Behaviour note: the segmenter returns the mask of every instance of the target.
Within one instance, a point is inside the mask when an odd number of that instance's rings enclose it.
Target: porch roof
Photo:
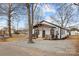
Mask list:
[[[34,25],[33,28],[34,28],[43,27],[41,26],[51,28],[56,28],[56,27],[46,24],[39,23],[39,24]]]

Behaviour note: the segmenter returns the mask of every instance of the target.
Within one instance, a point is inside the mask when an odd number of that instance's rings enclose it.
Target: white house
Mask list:
[[[79,35],[79,29],[75,28],[72,28],[70,29],[71,35]]]
[[[42,37],[40,38],[49,39],[57,39],[66,38],[69,34],[69,30],[61,27],[57,25],[44,20],[39,23],[33,26],[34,32],[34,37],[37,38]]]
[[[79,35],[79,25],[78,27],[79,23],[79,21],[77,24],[73,24],[68,27],[68,28],[70,31],[71,35]]]

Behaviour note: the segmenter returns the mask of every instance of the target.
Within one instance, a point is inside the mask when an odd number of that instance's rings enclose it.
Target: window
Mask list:
[[[51,27],[50,34],[54,34],[54,29],[52,28]]]
[[[45,30],[43,30],[42,32],[42,36],[44,39],[45,35]]]

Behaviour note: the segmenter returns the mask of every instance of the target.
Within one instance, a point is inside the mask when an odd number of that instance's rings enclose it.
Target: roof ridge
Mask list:
[[[48,23],[52,25],[54,25],[58,27],[63,29],[68,30],[68,29],[62,27],[56,24],[49,22],[45,20],[43,20],[39,23],[45,22]]]

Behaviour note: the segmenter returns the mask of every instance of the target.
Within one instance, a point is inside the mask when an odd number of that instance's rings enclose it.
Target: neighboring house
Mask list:
[[[4,27],[0,26],[0,35],[4,34],[1,32],[3,32],[2,29]]]
[[[57,25],[44,20],[39,23],[33,26],[34,37],[37,38],[42,37],[40,38],[49,39],[59,39],[67,37],[69,34],[69,30],[61,27]],[[61,34],[60,32],[61,29]]]
[[[16,29],[16,33],[17,32],[20,34],[27,34],[28,30],[24,29],[23,30],[19,30],[17,31]]]
[[[79,35],[79,29],[75,28],[72,28],[70,29],[71,35]]]
[[[71,35],[79,35],[79,25],[78,27],[79,24],[75,24],[73,25],[69,25],[71,26],[67,27],[70,31]]]
[[[1,30],[5,33],[3,34],[8,34],[9,32],[8,33],[8,29],[9,28],[5,27]],[[11,33],[14,33],[14,29],[11,29]]]

